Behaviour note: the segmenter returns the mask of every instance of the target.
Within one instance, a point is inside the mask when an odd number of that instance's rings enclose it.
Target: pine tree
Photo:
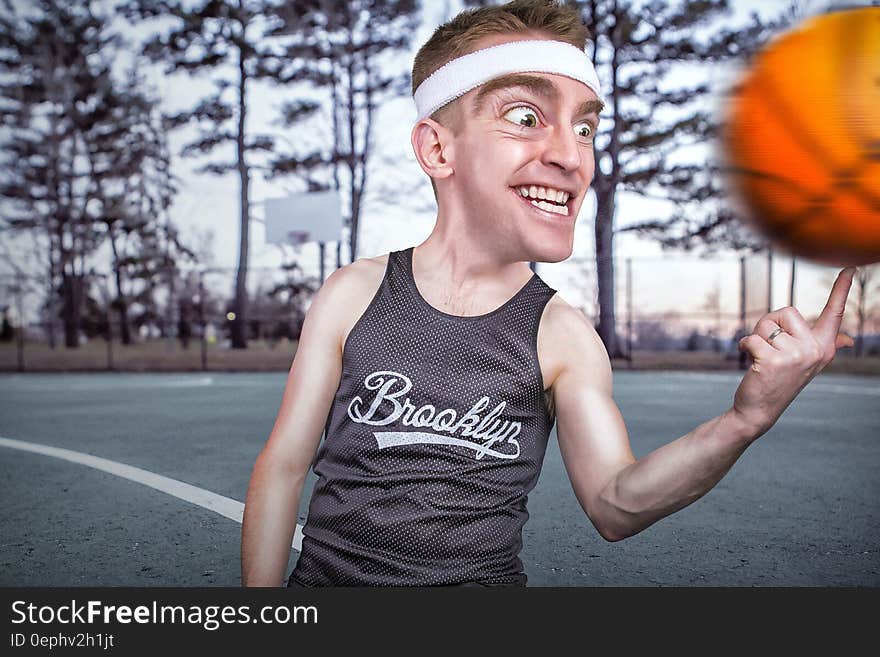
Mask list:
[[[717,162],[712,153],[685,162],[675,156],[688,147],[711,144],[719,132],[718,118],[709,107],[712,94],[717,92],[707,80],[675,80],[684,76],[679,65],[687,64],[690,71],[739,59],[757,50],[768,38],[790,22],[793,9],[767,23],[753,13],[750,24],[742,28],[731,27],[722,19],[732,11],[728,0],[703,0],[687,2],[650,1],[639,3],[622,0],[588,0],[578,3],[595,38],[589,52],[599,74],[608,107],[602,116],[605,125],[597,141],[597,170],[593,185],[597,198],[596,251],[599,297],[599,319],[597,330],[611,356],[623,355],[615,330],[613,247],[615,213],[619,192],[626,191],[646,197],[664,198],[674,203],[677,211],[670,217],[646,218],[627,229],[657,237],[664,245],[690,247],[697,241],[721,243],[740,248],[754,247],[754,239],[741,230],[726,200]]]
[[[248,156],[254,152],[274,150],[274,140],[268,135],[251,133],[248,129],[248,90],[256,79],[271,79],[278,64],[270,65],[276,55],[266,34],[274,23],[278,7],[284,4],[267,0],[201,0],[195,3],[160,0],[130,0],[122,11],[130,20],[170,18],[175,22],[170,31],[148,40],[143,51],[154,61],[166,63],[168,72],[213,73],[216,91],[189,110],[174,117],[173,126],[196,123],[200,129],[199,137],[184,148],[183,155],[207,155],[226,145],[235,145],[235,162],[215,160],[201,167],[201,171],[220,175],[235,171],[239,177],[240,217],[239,253],[234,296],[235,318],[232,324],[232,347],[246,349],[248,260],[250,247],[250,187],[253,165]]]
[[[409,92],[409,62],[398,56],[408,48],[417,23],[418,2],[414,0],[314,0],[287,4],[279,13],[285,23],[276,32],[291,37],[285,48],[284,63],[277,71],[279,81],[285,83],[306,82],[327,93],[333,142],[304,153],[291,153],[277,157],[273,163],[274,174],[279,175],[294,173],[304,176],[310,189],[347,187],[350,262],[357,258],[360,217],[370,169],[369,160],[375,146],[374,123],[376,112],[387,99]],[[315,114],[320,108],[314,101],[300,100],[286,105],[283,118],[286,125],[293,125]],[[341,266],[341,255],[337,247],[337,266]],[[344,180],[339,176],[339,165],[343,168]],[[330,172],[321,175],[321,168]]]
[[[132,339],[128,312],[131,298],[136,294],[134,288],[153,288],[164,276],[173,286],[174,277],[171,271],[177,266],[179,258],[194,260],[192,252],[182,244],[167,213],[177,189],[171,173],[166,133],[167,119],[159,111],[157,99],[144,90],[147,85],[135,66],[127,75],[127,82],[115,93],[116,101],[111,108],[115,129],[101,137],[107,141],[104,175],[96,176],[104,211],[98,219],[104,226],[110,248],[111,268],[116,291],[113,305],[119,317],[120,335],[123,344],[130,344]]]
[[[105,137],[119,128],[114,123],[114,83],[111,73],[111,53],[115,37],[108,31],[106,18],[93,12],[89,3],[41,0],[34,6],[18,12],[9,4],[0,18],[0,94],[2,123],[6,129],[2,145],[6,172],[0,185],[0,196],[8,201],[5,220],[12,229],[39,232],[45,245],[48,298],[53,309],[56,295],[60,296],[65,342],[68,347],[78,347],[83,304],[90,283],[88,262],[104,239],[96,219],[102,210],[100,178],[113,174],[104,169],[109,140]],[[54,346],[54,331],[50,324],[50,339]]]

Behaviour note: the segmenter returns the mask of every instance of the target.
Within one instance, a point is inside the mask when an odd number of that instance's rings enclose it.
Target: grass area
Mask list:
[[[98,340],[88,343],[77,349],[58,347],[53,350],[43,343],[26,343],[24,350],[24,370],[37,372],[64,371],[105,371],[109,370],[145,372],[203,371],[200,342],[191,342],[188,349],[183,349],[179,342],[154,341],[128,346],[114,343],[109,356],[106,342]],[[206,371],[287,371],[290,367],[298,342],[282,340],[273,345],[263,341],[251,342],[247,350],[233,350],[217,344],[208,345],[206,359]],[[636,351],[632,360],[616,359],[612,361],[613,368],[623,370],[738,370],[739,360],[716,352],[648,352]],[[880,356],[856,358],[844,351],[824,371],[831,373],[880,376]],[[0,344],[0,371],[18,371],[18,351],[15,343]]]
[[[263,341],[251,342],[247,350],[232,350],[217,344],[207,345],[206,363],[207,367],[203,368],[201,346],[198,341],[190,342],[188,349],[183,349],[179,342],[154,341],[125,346],[114,342],[109,355],[106,341],[97,340],[73,349],[58,346],[53,350],[45,344],[27,343],[24,349],[24,371],[105,371],[110,370],[144,372],[192,371],[286,371],[290,368],[298,341],[279,341],[273,345]],[[0,345],[0,371],[15,371],[19,369],[17,347],[13,343]]]
[[[683,351],[649,352],[635,351],[632,361],[621,359],[612,360],[612,364],[615,369],[650,370],[689,370],[694,371],[739,370],[739,356],[732,356],[721,353],[702,351],[689,352]],[[847,349],[840,352],[833,362],[822,372],[841,374],[875,376],[880,376],[880,357],[874,356],[857,358],[850,353],[852,349]]]

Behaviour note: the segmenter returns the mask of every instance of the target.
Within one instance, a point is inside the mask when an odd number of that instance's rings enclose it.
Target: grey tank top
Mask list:
[[[547,408],[537,353],[537,335],[541,314],[555,292],[536,274],[507,302],[485,315],[457,317],[434,308],[420,294],[413,280],[411,248],[389,254],[383,281],[362,316],[355,323],[344,343],[341,380],[325,425],[324,440],[311,463],[317,478],[310,501],[300,554],[288,585],[323,586],[430,586],[477,582],[492,585],[524,586],[527,579],[518,555],[522,547],[522,528],[528,518],[527,496],[537,483],[554,419]]]

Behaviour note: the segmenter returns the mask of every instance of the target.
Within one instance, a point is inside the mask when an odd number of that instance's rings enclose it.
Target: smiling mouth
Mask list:
[[[567,192],[534,186],[518,186],[510,188],[518,196],[522,202],[526,203],[536,209],[546,213],[564,217],[570,216],[574,197]]]

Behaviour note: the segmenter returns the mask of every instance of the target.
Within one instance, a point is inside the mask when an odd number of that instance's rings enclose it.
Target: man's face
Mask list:
[[[595,165],[593,145],[601,104],[594,92],[583,84],[564,76],[550,74],[522,73],[495,79],[468,93],[459,100],[457,128],[454,139],[454,172],[450,180],[455,191],[453,198],[462,205],[461,211],[469,217],[476,235],[484,239],[490,236],[510,255],[524,261],[558,262],[571,256],[575,221],[594,173]]]

